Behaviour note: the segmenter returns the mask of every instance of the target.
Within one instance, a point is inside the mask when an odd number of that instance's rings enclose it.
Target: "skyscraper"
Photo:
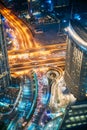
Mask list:
[[[69,35],[68,33],[67,44],[68,42],[67,50],[66,59],[65,74],[64,76],[67,87],[72,94],[74,94],[74,95],[77,99],[78,100],[83,100],[87,98],[87,30],[76,21],[72,21],[71,19],[70,24],[68,29]]]
[[[66,84],[66,85],[69,90],[77,99],[76,103],[67,106],[65,115],[61,125],[60,130],[64,130],[69,129],[69,130],[74,129],[83,129],[87,128],[87,31],[78,21],[72,20],[71,19],[68,29],[67,46],[66,59],[65,72],[64,77]]]
[[[86,127],[87,129],[87,101],[82,102],[84,101],[80,102],[76,102],[75,104],[68,107],[67,107],[65,115],[62,123],[59,130],[72,130],[72,129],[76,130],[80,130],[84,129],[85,130]]]
[[[0,17],[0,22],[1,20],[0,25],[0,92],[2,92],[5,88],[9,86],[10,75],[9,70],[8,60],[7,51],[6,42],[4,38],[4,32],[1,19],[1,14]]]

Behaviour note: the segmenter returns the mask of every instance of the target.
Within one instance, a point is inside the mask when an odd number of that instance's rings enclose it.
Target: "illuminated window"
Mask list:
[[[70,124],[65,126],[68,128],[72,127],[71,126]]]
[[[70,120],[74,122],[75,121],[74,117],[70,117]]]
[[[72,124],[72,126],[76,126],[78,124]]]
[[[80,120],[79,116],[77,116],[75,117],[76,121],[79,121]]]
[[[78,123],[78,125],[81,125],[83,123]]]
[[[81,120],[85,120],[85,116],[80,116]]]

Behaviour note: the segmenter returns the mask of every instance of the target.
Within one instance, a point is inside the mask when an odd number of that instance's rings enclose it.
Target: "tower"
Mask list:
[[[60,130],[64,130],[79,129],[84,129],[86,127],[87,129],[87,31],[78,21],[72,20],[71,20],[68,28],[67,49],[66,55],[66,59],[65,72],[64,77],[66,84],[66,86],[69,90],[77,99],[77,100],[74,104],[70,105],[67,106],[64,118],[61,125]]]
[[[68,30],[68,34],[67,43],[68,43],[67,48],[66,58],[65,73],[64,77],[66,84],[66,85],[71,93],[75,95],[74,96],[78,99],[76,100],[83,100],[87,98],[87,30],[82,26],[81,25],[79,22],[74,20],[73,22],[71,19]]]
[[[10,76],[9,68],[8,61],[7,51],[6,42],[4,36],[4,30],[2,25],[1,16],[0,14],[0,92],[3,92],[4,89],[9,86]]]

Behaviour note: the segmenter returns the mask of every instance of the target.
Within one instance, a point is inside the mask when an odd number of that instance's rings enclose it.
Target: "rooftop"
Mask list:
[[[75,38],[76,43],[80,46],[82,46],[85,50],[87,47],[87,31],[79,22],[75,20],[71,20],[69,26],[68,30],[70,35],[73,39],[74,40]]]

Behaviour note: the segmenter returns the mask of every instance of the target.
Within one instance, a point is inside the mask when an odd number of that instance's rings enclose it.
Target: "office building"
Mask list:
[[[84,101],[80,102],[76,102],[74,105],[67,107],[65,115],[63,121],[62,125],[61,125],[59,130],[71,130],[71,128],[75,130],[83,129],[87,128],[87,101],[82,102]]]
[[[74,20],[73,22],[71,19],[70,24],[68,29],[68,33],[67,44],[68,42],[67,49],[66,58],[65,73],[64,77],[66,84],[66,85],[71,93],[75,95],[74,96],[78,99],[76,100],[83,100],[87,98],[87,30],[76,21]]]
[[[1,14],[0,17],[0,92],[4,93],[3,92],[3,90],[7,87],[9,86],[10,75],[8,61],[7,51],[6,42],[4,38],[4,32],[1,19]]]
[[[64,77],[66,84],[66,86],[69,90],[77,99],[76,103],[67,106],[66,111],[64,117],[64,118],[60,127],[60,130],[64,130],[79,129],[85,129],[87,126],[87,92],[87,58],[87,31],[78,21],[72,20],[71,19],[68,29],[67,46],[66,60],[65,71]]]

